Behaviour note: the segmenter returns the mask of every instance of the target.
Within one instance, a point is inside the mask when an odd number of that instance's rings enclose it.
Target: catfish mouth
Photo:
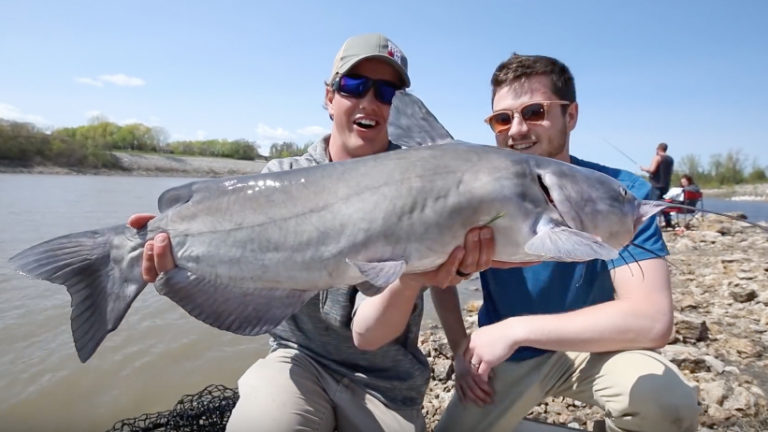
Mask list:
[[[549,188],[544,181],[542,175],[537,173],[537,183],[539,187],[551,208],[553,208],[560,217],[562,221],[567,227],[572,228],[555,201]]]
[[[545,196],[549,204],[557,210],[557,206],[554,201],[554,200],[551,195],[550,191],[546,184],[545,184],[541,175],[537,173],[537,181],[539,186],[541,190]]]
[[[537,173],[537,183],[548,204],[557,214],[565,227],[581,231],[584,231],[585,224],[583,222],[578,211],[574,211],[574,206],[568,201],[566,193],[555,193],[556,197],[553,194],[551,190],[547,185],[542,175]],[[572,216],[574,218],[566,217],[566,213],[568,216]]]

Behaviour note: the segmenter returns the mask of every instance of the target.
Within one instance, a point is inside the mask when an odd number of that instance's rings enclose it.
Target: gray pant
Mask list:
[[[458,431],[511,431],[534,406],[548,396],[566,396],[604,409],[607,431],[687,432],[698,428],[698,413],[697,390],[686,382],[678,369],[657,353],[649,351],[625,351],[616,353],[552,353],[521,362],[505,362],[495,368],[492,375],[493,402],[481,408],[471,403],[461,403],[455,393],[436,429],[437,432]]]
[[[346,378],[340,378],[329,373],[309,356],[293,349],[278,349],[251,366],[238,381],[240,397],[227,424],[227,432],[258,431],[360,431],[423,431],[426,425],[420,408],[405,410],[393,410],[367,392],[360,386]]]

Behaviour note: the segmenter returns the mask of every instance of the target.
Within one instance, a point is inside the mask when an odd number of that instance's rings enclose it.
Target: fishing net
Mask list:
[[[199,392],[191,395],[184,395],[174,406],[171,410],[153,413],[146,413],[134,418],[123,419],[115,423],[107,432],[130,432],[171,431],[193,432],[224,431],[232,410],[237,402],[239,396],[237,390],[221,385],[209,385]]]

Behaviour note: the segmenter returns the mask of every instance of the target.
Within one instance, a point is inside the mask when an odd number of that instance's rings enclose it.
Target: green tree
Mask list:
[[[686,174],[691,175],[694,179],[698,179],[703,172],[703,168],[700,159],[698,155],[689,154],[685,155],[675,162],[675,168],[682,174]]]
[[[746,177],[745,181],[748,183],[762,183],[768,181],[768,177],[766,174],[765,168],[758,165],[756,160],[753,160],[752,168]]]
[[[710,172],[714,181],[720,185],[732,185],[744,182],[745,162],[740,150],[729,150],[725,155],[717,154],[713,155],[710,160]]]
[[[280,143],[273,143],[270,147],[269,158],[281,158],[302,155],[306,150],[298,147],[295,143],[285,141]]]
[[[46,133],[32,123],[17,122],[0,119],[0,159],[13,160],[28,163],[34,163],[46,159],[50,146],[50,142]]]

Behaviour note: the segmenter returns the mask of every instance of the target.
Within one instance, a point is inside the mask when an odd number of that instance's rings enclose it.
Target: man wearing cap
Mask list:
[[[419,431],[425,428],[421,407],[430,375],[429,364],[417,345],[423,309],[423,286],[443,287],[455,285],[462,280],[457,271],[474,272],[489,268],[493,251],[492,230],[486,227],[469,230],[464,247],[457,247],[442,266],[430,272],[405,275],[384,290],[365,284],[323,291],[311,299],[297,312],[271,331],[270,353],[250,367],[238,381],[240,397],[227,426],[228,431],[262,430],[267,431],[307,430],[320,431],[356,431],[360,430]],[[273,172],[334,162],[399,149],[398,145],[389,140],[387,127],[392,99],[396,91],[410,86],[406,56],[392,41],[380,34],[365,34],[348,39],[337,54],[325,92],[325,105],[332,120],[331,133],[315,142],[303,156],[271,160],[262,172]],[[153,281],[159,273],[174,267],[167,234],[159,234],[145,246],[143,273],[145,280]],[[145,225],[152,215],[134,215],[128,223],[136,228]]]

